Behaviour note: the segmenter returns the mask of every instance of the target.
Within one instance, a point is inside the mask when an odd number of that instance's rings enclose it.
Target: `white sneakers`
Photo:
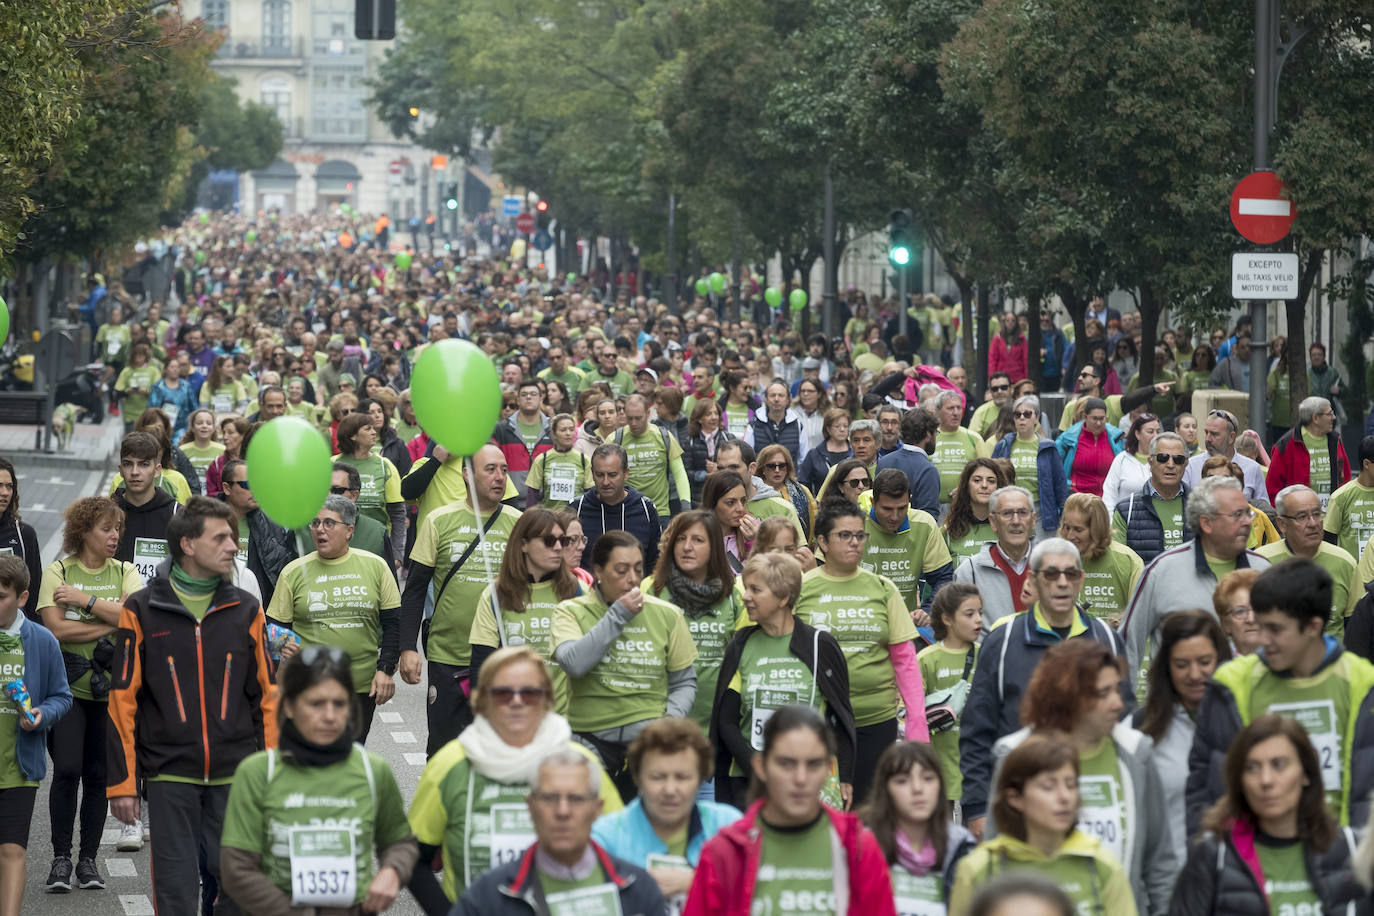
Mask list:
[[[116,843],[116,849],[122,852],[135,852],[141,849],[145,839],[143,827],[139,821],[134,823],[122,825],[120,833]]]

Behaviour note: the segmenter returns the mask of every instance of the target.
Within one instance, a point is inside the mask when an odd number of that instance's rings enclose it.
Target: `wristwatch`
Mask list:
[[[390,677],[394,677],[398,666],[395,664],[384,665],[379,663],[378,670]]]
[[[90,596],[86,605],[86,610],[88,613],[92,611],[97,599],[95,596]]]

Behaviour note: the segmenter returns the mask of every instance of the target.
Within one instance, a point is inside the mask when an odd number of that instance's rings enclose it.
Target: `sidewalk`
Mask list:
[[[42,468],[103,471],[114,467],[117,462],[118,448],[123,435],[123,425],[121,417],[107,417],[100,426],[78,422],[65,451],[56,451],[56,436],[52,440],[54,451],[48,452],[34,449],[35,427],[28,425],[0,425],[0,453],[17,464],[22,462]]]

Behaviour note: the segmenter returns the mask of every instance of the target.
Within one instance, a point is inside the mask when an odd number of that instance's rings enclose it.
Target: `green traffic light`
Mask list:
[[[446,202],[447,209],[452,210],[456,210],[458,205],[457,200],[453,198],[449,198]]]
[[[889,256],[893,264],[900,266],[904,266],[910,263],[911,255],[911,248],[904,246],[894,246],[890,251]]]

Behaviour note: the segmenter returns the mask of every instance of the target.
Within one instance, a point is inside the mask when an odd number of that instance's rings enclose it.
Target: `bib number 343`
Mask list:
[[[289,833],[293,906],[334,907],[352,907],[357,893],[357,870],[352,831],[342,827],[296,826]]]

